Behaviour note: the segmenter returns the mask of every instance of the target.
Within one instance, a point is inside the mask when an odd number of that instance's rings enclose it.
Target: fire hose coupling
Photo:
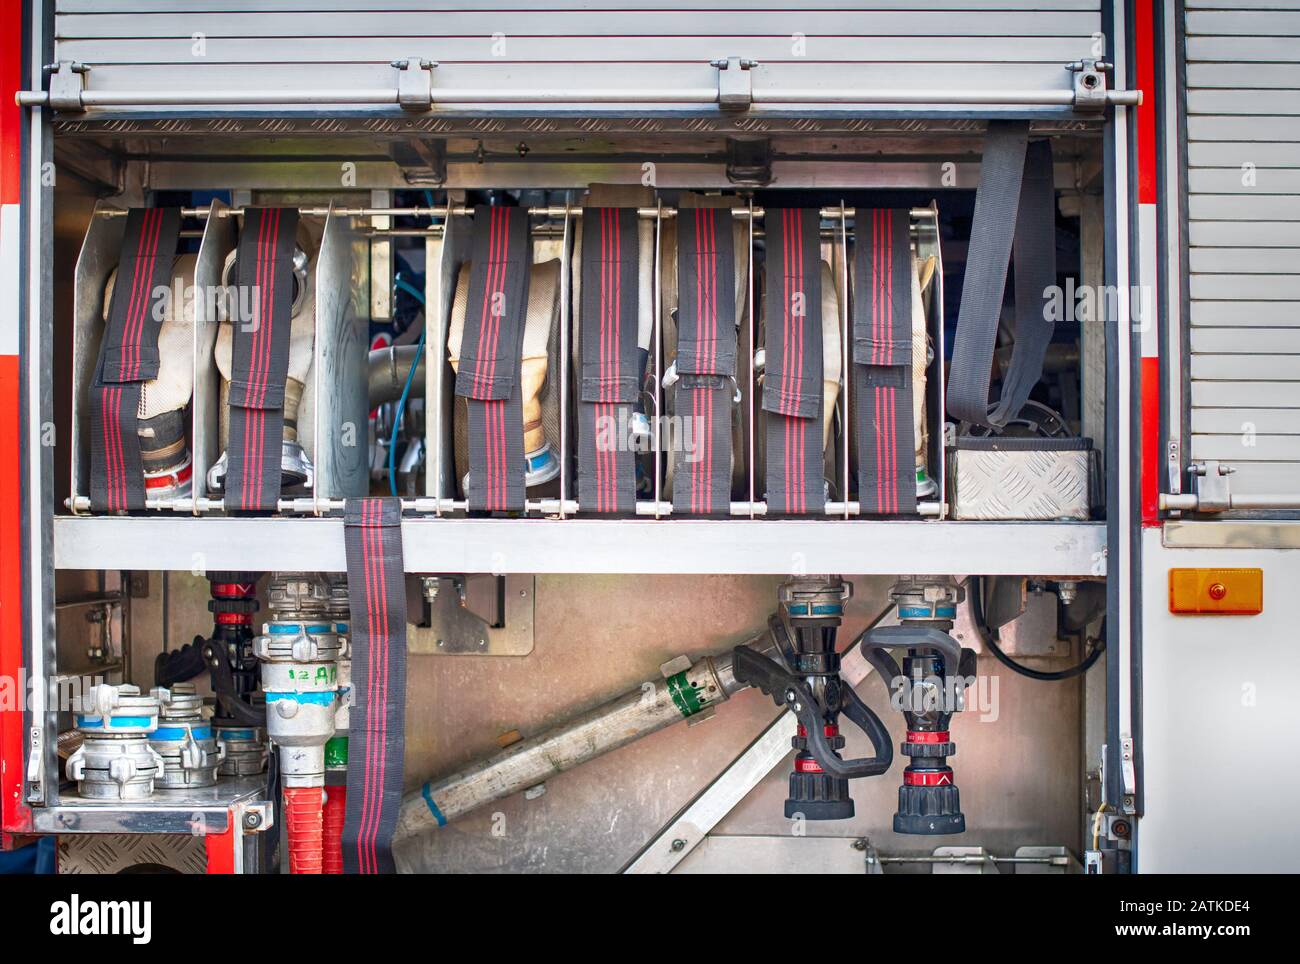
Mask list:
[[[214,786],[217,782],[218,770],[225,757],[225,747],[219,744],[212,725],[203,713],[203,700],[192,683],[177,683],[169,688],[157,687],[151,690],[151,696],[159,702],[160,710],[158,726],[149,736],[150,745],[164,761],[164,767],[155,782],[159,789],[181,789]]]
[[[274,618],[263,626],[263,634],[254,640],[254,653],[262,662],[262,686],[267,701],[267,735],[280,749],[281,771],[285,787],[320,787],[324,785],[326,743],[334,736],[336,707],[338,696],[338,660],[346,655],[342,641],[328,615],[329,592],[324,582],[315,575],[300,573],[278,573],[273,576],[267,593]]]
[[[70,778],[77,781],[80,796],[96,799],[131,800],[148,799],[153,793],[156,779],[164,769],[164,759],[150,746],[150,734],[158,727],[159,703],[153,696],[142,696],[138,687],[128,684],[117,685],[99,684],[89,688],[82,702],[82,711],[74,719],[84,741],[67,760],[67,771]]]

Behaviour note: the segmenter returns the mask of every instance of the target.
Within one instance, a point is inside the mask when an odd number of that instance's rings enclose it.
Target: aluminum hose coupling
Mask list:
[[[117,685],[99,684],[89,688],[82,702],[82,711],[74,719],[84,741],[67,760],[67,775],[78,783],[78,791],[82,797],[125,801],[149,799],[153,794],[156,779],[164,771],[164,759],[151,747],[149,737],[158,725],[159,703],[154,697],[141,695],[138,687],[128,684]]]
[[[217,782],[219,768],[225,757],[225,747],[219,744],[210,721],[203,713],[203,698],[197,694],[194,684],[181,682],[169,688],[155,687],[150,694],[159,702],[160,712],[158,725],[149,738],[150,745],[164,761],[164,767],[154,783],[160,789],[182,789],[214,786]]]

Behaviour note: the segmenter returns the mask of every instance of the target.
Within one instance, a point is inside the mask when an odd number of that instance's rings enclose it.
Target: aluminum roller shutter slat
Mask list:
[[[1223,89],[1189,90],[1187,94],[1187,108],[1191,115],[1237,115],[1248,116],[1291,115],[1300,114],[1300,105],[1292,90],[1245,88],[1241,89]]]
[[[484,12],[511,8],[511,4],[478,0],[385,0],[373,3],[356,0],[194,0],[190,2],[170,0],[56,0],[56,11],[60,14],[87,14],[221,12],[279,13],[320,11],[366,13],[385,11],[434,15],[450,10]],[[1099,0],[939,0],[927,9],[956,11],[1001,10],[1100,11]],[[559,11],[582,11],[599,13],[652,10],[657,15],[689,11],[690,0],[646,0],[639,2],[624,0],[556,0],[547,4],[548,8]],[[707,7],[712,10],[742,12],[754,10],[798,12],[801,8],[787,0],[709,0]],[[916,0],[873,0],[869,3],[840,0],[818,0],[816,8],[834,11],[912,10]]]
[[[1190,293],[1194,299],[1232,300],[1295,301],[1300,299],[1300,275],[1261,275],[1244,278],[1238,274],[1208,274],[1194,273],[1190,280]]]
[[[1247,178],[1241,166],[1222,168],[1204,168],[1189,170],[1187,182],[1190,190],[1198,194],[1206,193],[1283,194],[1294,195],[1300,192],[1300,168],[1280,169],[1261,166],[1257,161],[1252,161],[1255,167],[1252,173],[1253,184],[1243,183]]]
[[[1249,142],[1235,141],[1209,142],[1191,142],[1188,146],[1189,170],[1205,167],[1239,167],[1247,159],[1259,168],[1300,168],[1300,151],[1295,144],[1270,140]]]
[[[1188,36],[1186,43],[1188,60],[1244,63],[1255,62],[1289,63],[1300,62],[1300,44],[1295,37],[1279,36],[1261,37],[1257,36],[1247,37],[1202,37]]]
[[[295,66],[377,62],[388,69],[390,86],[394,77],[389,62],[398,57],[418,56],[442,63],[479,63],[500,66],[512,63],[557,62],[626,64],[651,62],[707,65],[710,61],[740,52],[765,64],[784,62],[811,64],[842,62],[978,63],[1037,62],[1055,64],[1061,88],[1070,78],[1061,64],[1089,53],[1090,37],[1027,37],[1021,38],[919,37],[809,38],[806,57],[793,54],[790,37],[588,37],[532,38],[512,35],[505,39],[504,55],[494,55],[492,38],[306,38],[293,42]],[[207,38],[203,58],[196,58],[190,37],[174,40],[131,39],[58,41],[56,59],[81,62],[93,66],[166,64],[193,69],[230,64],[284,64],[285,38]]]
[[[1276,88],[1281,89],[1300,88],[1300,64],[1280,64],[1258,63],[1247,64],[1225,63],[1194,63],[1187,66],[1187,84],[1189,91],[1213,88],[1247,89]]]
[[[1228,37],[1233,36],[1259,37],[1265,35],[1280,38],[1300,35],[1300,10],[1289,4],[1287,8],[1217,10],[1205,11],[1189,10],[1186,17],[1186,32],[1189,38],[1195,36]],[[1271,6],[1265,3],[1256,3],[1255,8]]]
[[[1193,140],[1241,141],[1246,142],[1259,141],[1276,142],[1300,141],[1300,118],[1282,115],[1262,115],[1255,117],[1243,117],[1216,115],[1194,115],[1187,118],[1188,136]],[[1300,47],[1299,39],[1296,46]]]
[[[1246,220],[1240,221],[1193,221],[1189,224],[1189,243],[1194,246],[1213,247],[1243,246],[1248,247],[1300,247],[1300,223],[1284,221],[1257,223]]]
[[[1191,385],[1191,402],[1193,407],[1246,408],[1285,408],[1300,409],[1300,391],[1295,382],[1267,381],[1222,382],[1216,381],[1193,381]]]
[[[1300,327],[1286,328],[1213,328],[1204,327],[1193,329],[1190,334],[1191,347],[1194,352],[1212,354],[1249,354],[1253,353],[1295,355],[1300,355]]]
[[[1042,13],[1028,18],[1023,12],[829,11],[815,9],[737,13],[709,9],[667,14],[641,11],[571,12],[529,9],[525,3],[492,10],[432,13],[415,20],[407,12],[315,13],[310,16],[279,12],[236,17],[228,14],[191,12],[172,14],[156,11],[146,16],[93,14],[59,17],[55,39],[189,39],[198,32],[210,41],[219,38],[404,38],[416,43],[422,39],[488,37],[500,31],[513,40],[530,37],[575,38],[598,36],[709,38],[768,37],[782,40],[788,46],[792,35],[803,34],[812,42],[843,37],[943,37],[1088,36],[1097,19],[1089,13]]]
[[[1255,327],[1264,326],[1279,327],[1300,326],[1300,302],[1288,301],[1257,302],[1253,301],[1193,301],[1191,305],[1191,320],[1193,328],[1200,326],[1215,327]]]
[[[1189,252],[1189,264],[1193,273],[1300,274],[1300,251],[1282,248],[1217,247],[1192,247]]]
[[[1285,436],[1300,436],[1300,420],[1295,409],[1272,408],[1268,409],[1246,408],[1235,409],[1219,408],[1193,408],[1191,412],[1191,430],[1196,435],[1230,435],[1252,431],[1257,434]]]
[[[1262,435],[1257,430],[1224,435],[1193,435],[1192,454],[1193,459],[1215,459],[1235,465],[1240,459],[1255,462],[1300,461],[1300,436]]]
[[[1189,200],[1189,215],[1192,220],[1227,220],[1300,221],[1300,195],[1267,195],[1263,196],[1220,194],[1193,194]]]
[[[1300,404],[1300,356],[1294,355],[1273,356],[1265,355],[1194,354],[1190,362],[1190,371],[1193,381],[1236,381],[1254,379],[1266,381],[1285,381],[1294,383],[1292,389],[1297,395],[1297,404]]]

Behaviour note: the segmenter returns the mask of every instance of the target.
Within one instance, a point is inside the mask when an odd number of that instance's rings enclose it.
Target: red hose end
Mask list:
[[[323,874],[343,874],[342,837],[346,816],[346,786],[331,786],[326,788],[326,795],[323,813],[323,833],[324,837]]]
[[[283,803],[289,859],[290,874],[321,874],[323,858],[323,793],[321,788],[304,787],[292,788],[283,789]]]

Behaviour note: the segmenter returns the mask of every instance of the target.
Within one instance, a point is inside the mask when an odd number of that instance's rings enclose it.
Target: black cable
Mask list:
[[[997,659],[1008,668],[1025,677],[1041,681],[1060,681],[1070,679],[1086,673],[1096,662],[1105,648],[1105,623],[1103,619],[1098,643],[1079,664],[1066,670],[1047,672],[1032,669],[1016,662],[1001,649],[996,640],[996,633],[985,626],[982,598],[982,580],[973,580],[968,593],[973,627]]]

